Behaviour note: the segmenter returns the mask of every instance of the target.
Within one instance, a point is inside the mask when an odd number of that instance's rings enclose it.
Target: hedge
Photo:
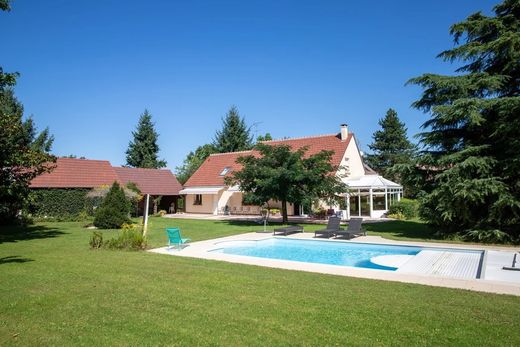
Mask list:
[[[418,216],[418,202],[415,200],[403,198],[398,202],[396,202],[390,206],[388,213],[389,216],[402,216],[406,219],[412,219]]]
[[[82,215],[92,215],[92,200],[85,197],[89,189],[79,188],[64,189],[56,188],[51,188],[47,189],[32,189],[30,195],[31,203],[28,211],[36,218],[49,218],[63,220],[71,220],[78,219]]]

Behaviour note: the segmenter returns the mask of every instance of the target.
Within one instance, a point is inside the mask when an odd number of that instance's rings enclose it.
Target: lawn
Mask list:
[[[87,248],[91,232],[82,228],[80,223],[41,223],[26,229],[3,228],[0,233],[0,345],[246,345],[520,345],[520,297],[515,297],[417,285],[324,275],[154,254],[145,252],[92,251]],[[153,218],[149,234],[152,246],[165,244],[164,225],[180,225],[185,236],[199,240],[255,230],[263,227],[249,224],[206,221],[169,221]]]

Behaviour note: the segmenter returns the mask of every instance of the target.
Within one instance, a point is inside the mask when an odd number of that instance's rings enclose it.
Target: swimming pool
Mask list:
[[[253,241],[230,241],[218,243],[217,248],[211,251],[225,254],[265,258],[324,264],[394,271],[412,262],[420,254],[432,253],[437,256],[443,254],[469,253],[475,259],[479,259],[482,251],[478,251],[408,246],[347,242],[340,242],[316,240],[302,240],[271,237],[266,239]]]

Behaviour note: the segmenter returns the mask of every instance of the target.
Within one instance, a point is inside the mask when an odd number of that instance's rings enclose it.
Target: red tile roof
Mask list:
[[[92,188],[107,184],[111,184],[115,181],[118,181],[118,177],[115,171],[109,161],[101,160],[94,160],[67,158],[58,158],[55,164],[54,170],[49,173],[45,173],[35,178],[31,181],[31,188]]]
[[[138,168],[114,167],[115,170],[122,184],[126,184],[130,182],[135,183],[143,194],[160,195],[178,195],[182,187],[181,185],[169,169],[152,169]]]
[[[225,167],[231,167],[234,171],[242,169],[235,161],[239,157],[253,153],[253,151],[216,154],[210,155],[194,174],[193,174],[185,184],[185,187],[202,186],[224,186],[224,177],[219,175]],[[332,134],[326,135],[307,137],[279,140],[265,141],[263,143],[271,145],[280,145],[282,144],[291,146],[294,150],[307,146],[306,156],[312,155],[324,150],[329,150],[333,151],[332,162],[333,166],[339,166],[353,134],[349,134],[346,140],[342,141],[339,134]]]
[[[31,188],[94,188],[103,185],[111,185],[115,180],[124,185],[130,182],[135,182],[143,194],[160,195],[178,195],[182,187],[170,170],[164,169],[150,169],[132,168],[112,167],[109,161],[101,160],[80,159],[68,158],[58,158],[54,170],[49,173],[45,173],[32,180],[31,184]]]

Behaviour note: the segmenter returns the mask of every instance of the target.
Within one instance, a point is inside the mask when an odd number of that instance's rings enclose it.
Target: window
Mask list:
[[[200,194],[196,194],[194,200],[193,205],[202,205],[202,195]]]
[[[232,172],[232,168],[230,167],[225,167],[220,174],[220,176],[224,176],[230,172],[231,170]]]

